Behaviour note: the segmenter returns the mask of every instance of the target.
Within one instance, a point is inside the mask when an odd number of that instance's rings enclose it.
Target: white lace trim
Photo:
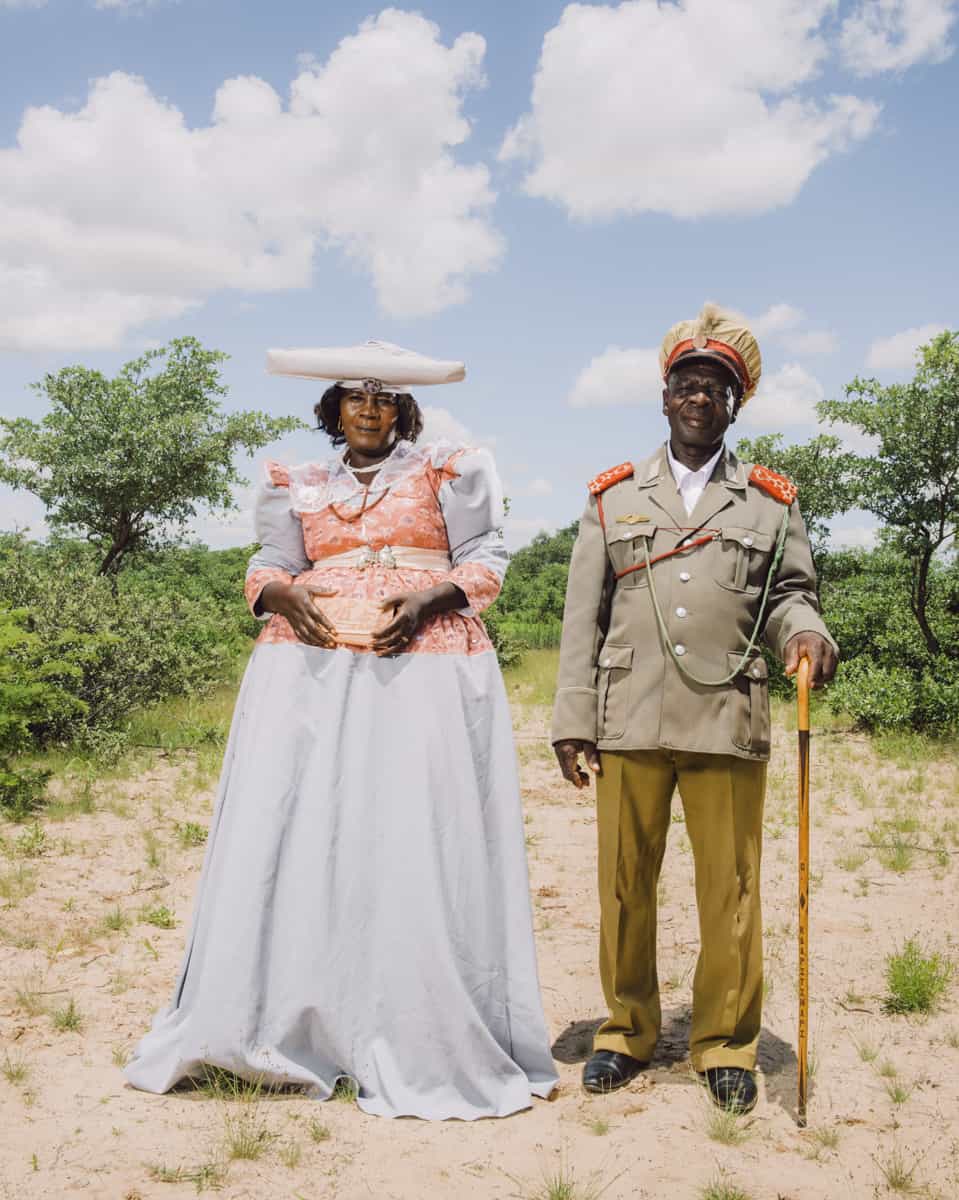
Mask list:
[[[365,488],[343,461],[343,455],[336,455],[325,463],[307,463],[289,468],[291,509],[298,514],[321,512],[332,503],[349,507],[351,503],[360,504]],[[423,470],[428,462],[435,468],[442,467],[457,451],[469,451],[474,448],[443,440],[419,446],[400,440],[382,464],[368,489],[371,496],[381,494],[396,484]]]

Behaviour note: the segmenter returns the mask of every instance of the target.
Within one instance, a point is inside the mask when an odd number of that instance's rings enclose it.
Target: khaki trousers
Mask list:
[[[643,1061],[651,1060],[662,1022],[656,959],[657,886],[670,822],[670,801],[678,785],[694,859],[701,948],[694,978],[690,1057],[695,1071],[726,1065],[754,1069],[760,1028],[763,985],[760,892],[760,864],[766,764],[730,756],[658,751],[601,752],[602,773],[596,777],[599,850],[598,867],[601,910],[600,973],[610,1016],[597,1032],[593,1048],[618,1051]]]

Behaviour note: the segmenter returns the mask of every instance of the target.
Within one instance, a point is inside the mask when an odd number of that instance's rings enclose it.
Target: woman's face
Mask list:
[[[397,396],[388,392],[373,394],[360,390],[351,390],[342,395],[340,406],[340,417],[344,436],[350,449],[366,456],[375,457],[385,455],[391,448],[396,440],[396,429],[399,413]]]

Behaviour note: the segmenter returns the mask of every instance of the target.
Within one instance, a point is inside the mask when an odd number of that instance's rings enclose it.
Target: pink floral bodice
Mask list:
[[[445,569],[324,564],[325,559],[367,546],[376,552],[387,546],[450,553],[450,540],[441,500],[441,489],[461,477],[456,463],[466,451],[458,450],[436,466],[429,457],[385,490],[367,492],[353,487],[353,495],[343,495],[327,504],[329,468],[322,463],[291,469],[274,462],[266,464],[275,504],[278,491],[288,498],[290,514],[302,530],[303,569],[295,573],[277,566],[252,566],[244,589],[252,610],[257,613],[257,601],[264,586],[274,580],[335,590],[339,597],[381,602],[397,593],[427,589],[442,581],[452,581],[465,593],[470,611],[450,611],[426,620],[409,644],[408,653],[478,653],[492,651],[492,643],[478,614],[497,597],[502,576],[481,561],[460,561]],[[264,644],[295,643],[297,638],[286,619],[274,613],[257,641]],[[270,546],[264,540],[263,551],[253,560],[270,559]]]

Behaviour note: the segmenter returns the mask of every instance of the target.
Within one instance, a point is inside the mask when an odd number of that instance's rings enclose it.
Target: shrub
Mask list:
[[[841,663],[835,680],[830,689],[830,703],[834,710],[847,712],[861,725],[868,729],[912,726],[917,706],[917,686],[914,677],[902,668],[881,666],[866,658],[857,658],[850,662]]]
[[[14,763],[14,757],[29,749],[32,743],[32,726],[38,722],[70,717],[83,711],[82,704],[51,680],[51,675],[69,673],[63,664],[38,662],[38,639],[24,628],[26,613],[0,607],[0,811],[16,820],[22,820],[41,805],[49,773]]]
[[[123,747],[123,732],[131,710],[171,695],[199,694],[229,673],[257,626],[246,611],[241,588],[246,551],[219,554],[199,548],[158,554],[113,580],[95,574],[95,555],[79,542],[56,542],[44,547],[17,536],[0,537],[0,604],[20,609],[27,638],[18,644],[17,657],[28,679],[41,681],[70,703],[34,705],[21,729],[20,750],[29,743],[76,742],[88,751],[115,754]]]
[[[906,940],[901,950],[888,956],[886,963],[886,980],[888,993],[884,1003],[885,1011],[893,1013],[930,1013],[936,1008],[952,977],[953,965],[938,952],[926,953],[915,938]]]

